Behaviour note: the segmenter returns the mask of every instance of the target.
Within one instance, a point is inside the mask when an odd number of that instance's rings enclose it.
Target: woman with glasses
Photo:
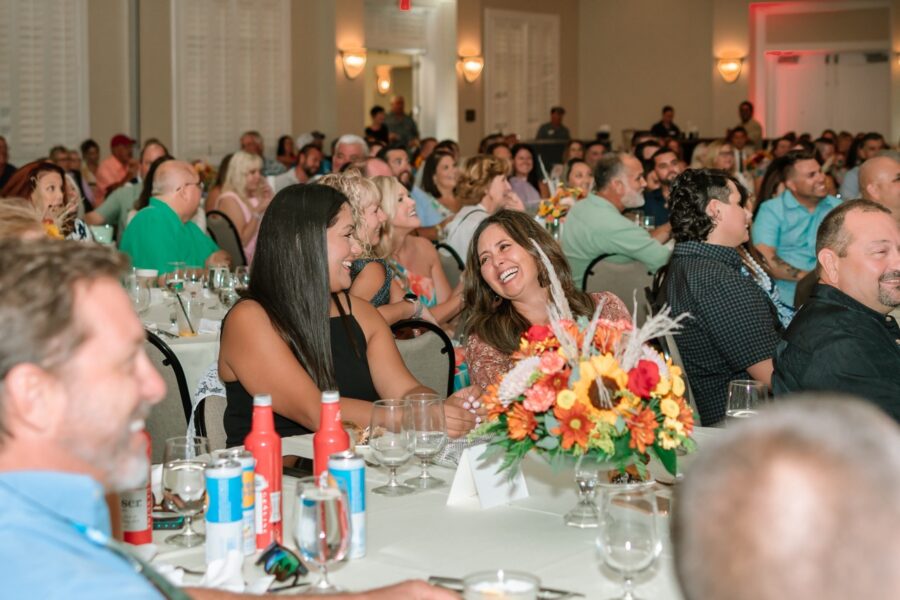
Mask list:
[[[242,151],[232,154],[217,205],[218,209],[229,217],[239,234],[247,262],[251,263],[255,250],[260,223],[273,194],[261,173],[263,162],[259,156]]]

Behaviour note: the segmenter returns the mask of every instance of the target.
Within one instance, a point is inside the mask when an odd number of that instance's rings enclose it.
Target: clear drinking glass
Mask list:
[[[167,543],[185,547],[193,547],[204,542],[205,536],[192,529],[192,518],[204,509],[206,498],[205,470],[208,464],[210,451],[209,440],[204,437],[182,437],[166,439],[163,463],[163,479],[164,505],[166,509],[181,514],[186,518],[183,530],[165,539]]]
[[[328,579],[327,569],[329,565],[341,560],[346,556],[349,546],[351,534],[351,523],[348,517],[348,500],[346,495],[339,487],[322,482],[319,478],[307,477],[297,481],[293,528],[294,540],[301,558],[306,565],[320,572],[320,579],[310,588],[317,593],[327,593],[339,591]]]
[[[239,266],[234,269],[235,289],[245,289],[249,286],[250,280],[250,271],[248,266]]]
[[[654,482],[603,486],[601,520],[596,541],[598,561],[624,577],[624,593],[620,600],[635,600],[633,580],[636,576],[652,567],[660,555],[662,547],[658,510]]]
[[[133,272],[125,276],[125,287],[134,308],[139,315],[144,313],[149,308],[151,301],[151,294],[149,288],[143,285],[141,279]]]
[[[415,432],[412,420],[412,413],[408,400],[376,400],[373,405],[369,442],[373,457],[382,465],[388,467],[390,474],[389,480],[385,485],[372,489],[374,493],[390,496],[406,495],[415,491],[413,487],[399,482],[396,477],[397,468],[403,465],[412,457],[415,447]]]
[[[578,489],[579,503],[564,516],[565,525],[580,528],[597,528],[600,523],[600,514],[595,499],[597,488],[604,479],[611,466],[607,459],[602,459],[593,455],[581,455],[576,462],[574,472],[574,479]]]
[[[444,447],[448,438],[444,408],[444,400],[439,394],[425,393],[418,393],[405,395],[403,399],[409,402],[412,418],[415,440],[414,456],[420,460],[421,466],[421,472],[419,476],[405,480],[406,484],[423,489],[435,488],[445,485],[445,481],[431,475],[428,471],[428,465],[431,461]]]
[[[164,276],[164,281],[169,291],[174,293],[183,289],[185,280],[186,266],[185,262],[168,262],[169,271]]]
[[[765,383],[754,380],[736,380],[729,382],[726,409],[726,425],[732,425],[743,419],[755,416],[762,407],[769,402],[768,389]]]
[[[198,296],[202,292],[204,272],[202,267],[198,266],[187,266],[185,273],[185,277],[184,290],[194,296]]]

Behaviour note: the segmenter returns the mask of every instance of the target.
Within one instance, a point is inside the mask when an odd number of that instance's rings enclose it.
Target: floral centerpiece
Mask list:
[[[676,331],[685,315],[672,319],[667,308],[651,318],[639,329],[633,322],[599,319],[603,304],[597,306],[592,318],[574,318],[550,263],[539,246],[535,244],[551,279],[550,325],[531,326],[522,337],[514,366],[497,385],[489,387],[484,400],[489,412],[488,421],[478,429],[477,434],[492,436],[488,452],[504,454],[500,469],[511,473],[529,451],[536,450],[551,460],[588,455],[615,465],[622,471],[631,463],[644,479],[650,455],[655,454],[670,474],[677,473],[676,450],[693,451],[696,445],[691,438],[695,417],[685,398],[685,385],[680,368],[647,344],[649,340]]]
[[[579,188],[571,187],[560,185],[555,192],[550,198],[541,199],[537,212],[537,216],[544,218],[546,222],[563,219],[575,202],[586,197],[586,193]]]
[[[211,189],[215,184],[217,177],[217,170],[209,163],[203,160],[196,160],[192,163],[194,168],[205,188],[207,190]]]

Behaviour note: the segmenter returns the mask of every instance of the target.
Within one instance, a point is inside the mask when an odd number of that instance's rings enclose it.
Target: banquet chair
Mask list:
[[[195,427],[198,435],[207,437],[212,451],[226,448],[226,434],[224,426],[224,414],[227,402],[225,397],[218,395],[208,395],[197,406],[194,416]]]
[[[443,270],[447,278],[451,288],[455,288],[465,267],[463,260],[453,248],[446,244],[438,242],[435,246],[437,250]]]
[[[206,214],[208,232],[217,245],[232,257],[232,267],[242,266],[246,266],[247,262],[243,249],[238,231],[229,217],[221,211],[213,210]]]
[[[191,402],[187,384],[183,369],[177,357],[168,345],[154,333],[147,331],[144,347],[147,354],[166,384],[166,397],[159,403],[154,405],[146,421],[146,428],[152,440],[152,463],[162,463],[165,443],[168,438],[185,435],[191,410]]]
[[[624,263],[614,263],[607,260],[611,255],[604,254],[595,258],[588,266],[583,276],[582,289],[587,293],[606,291],[611,292],[620,298],[631,312],[637,310],[637,324],[642,326],[648,315],[644,289],[652,282],[652,275],[647,271],[647,267],[641,261],[631,261]]]
[[[414,377],[421,383],[441,394],[449,395],[453,392],[455,365],[455,353],[451,340],[441,328],[427,321],[410,319],[397,322],[391,328],[395,335],[397,345],[405,364]],[[407,330],[419,330],[416,335],[407,338]]]

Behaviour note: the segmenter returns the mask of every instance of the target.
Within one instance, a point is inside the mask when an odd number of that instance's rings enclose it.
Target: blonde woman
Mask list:
[[[381,206],[387,217],[380,243],[374,247],[374,255],[384,257],[407,298],[423,304],[441,327],[448,328],[448,324],[459,314],[462,304],[462,279],[456,289],[451,288],[442,267],[436,249],[428,240],[411,234],[421,225],[416,209],[415,201],[411,199],[405,187],[394,177],[379,176],[372,178],[381,193]]]
[[[248,264],[251,263],[255,249],[261,219],[272,198],[272,193],[261,173],[263,162],[259,156],[242,151],[232,154],[222,188],[222,193],[218,198],[217,208],[230,218],[238,232]]]
[[[42,215],[29,200],[18,198],[0,198],[0,240],[11,239],[28,240],[41,239],[48,236],[47,230],[42,222]]]
[[[755,187],[752,176],[748,173],[740,172],[736,163],[734,148],[729,141],[723,139],[714,141],[708,144],[704,152],[701,162],[701,167],[708,169],[719,169],[736,178],[748,190],[753,191]]]

